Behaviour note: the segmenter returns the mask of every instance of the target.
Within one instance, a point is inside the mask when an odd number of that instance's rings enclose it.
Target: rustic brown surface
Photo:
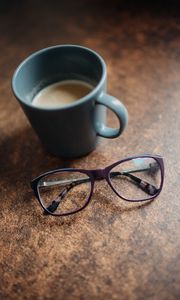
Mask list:
[[[170,1],[169,7],[149,5],[145,10],[140,4],[135,8],[119,1],[83,1],[70,5],[69,1],[59,4],[52,1],[37,1],[1,1],[0,18],[0,187],[0,299],[107,299],[138,300],[145,299],[172,300],[180,298],[180,258],[179,254],[180,244],[179,224],[180,206],[180,58],[180,34],[179,7],[175,7],[175,1]],[[87,46],[99,52],[108,63],[108,91],[123,100],[129,111],[129,125],[122,137],[112,140],[103,140],[94,152],[83,158],[69,162],[51,156],[45,152],[22,112],[11,91],[11,76],[20,61],[34,51],[47,46],[64,43],[73,43]],[[72,217],[60,218],[44,216],[29,186],[30,179],[45,171],[60,166],[69,166],[87,168],[103,167],[126,155],[150,152],[162,154],[165,158],[166,171],[165,186],[159,198],[147,205],[132,205],[118,199],[104,182],[97,182],[95,192],[90,205],[82,212]],[[109,123],[116,124],[113,115],[109,114]]]

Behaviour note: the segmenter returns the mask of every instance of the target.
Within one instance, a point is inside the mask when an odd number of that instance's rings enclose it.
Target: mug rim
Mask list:
[[[43,111],[55,111],[62,110],[70,108],[75,107],[87,101],[96,96],[96,95],[101,88],[106,78],[106,65],[104,59],[95,51],[90,49],[90,48],[79,45],[71,44],[63,44],[61,45],[57,45],[44,48],[34,52],[30,55],[25,58],[18,66],[14,72],[12,79],[12,90],[14,95],[17,99],[19,101],[25,105],[30,107],[33,109],[35,109]],[[21,97],[20,97],[16,91],[16,79],[17,75],[21,70],[21,69],[27,62],[28,61],[36,56],[45,52],[50,51],[57,48],[64,48],[67,47],[72,47],[81,49],[90,53],[97,57],[102,67],[102,73],[101,78],[96,86],[88,94],[81,98],[80,98],[73,102],[62,106],[63,107],[41,107],[35,106],[30,103],[26,101]]]

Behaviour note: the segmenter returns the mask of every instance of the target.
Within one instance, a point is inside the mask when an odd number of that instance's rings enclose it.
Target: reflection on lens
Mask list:
[[[156,195],[159,191],[161,183],[162,177],[161,170],[158,162],[153,158],[137,158],[126,161],[121,163],[113,168],[110,172],[110,178],[112,185],[119,195],[128,200],[137,201],[150,199]]]
[[[69,212],[74,212],[82,208],[86,203],[90,194],[91,186],[90,178],[86,174],[78,172],[72,171],[67,171],[65,172],[58,172],[44,176],[38,183],[38,187],[40,198],[44,207],[50,212],[57,215],[62,214],[71,213]]]

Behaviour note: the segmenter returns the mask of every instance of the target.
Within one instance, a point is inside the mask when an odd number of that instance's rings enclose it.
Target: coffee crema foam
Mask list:
[[[93,87],[93,86],[85,82],[78,80],[63,80],[65,81],[60,81],[53,84],[49,85],[40,91],[34,98],[32,102],[32,105],[37,107],[52,108],[62,107],[74,102],[80,99],[85,96],[92,91]]]

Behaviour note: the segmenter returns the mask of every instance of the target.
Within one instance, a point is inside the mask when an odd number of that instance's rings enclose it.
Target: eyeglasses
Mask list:
[[[158,155],[141,155],[123,159],[103,169],[87,170],[70,168],[53,170],[45,173],[32,180],[31,186],[40,204],[46,213],[56,216],[66,216],[80,211],[86,207],[89,203],[92,195],[95,181],[105,179],[115,194],[124,200],[132,202],[145,201],[153,199],[159,195],[163,187],[164,175],[164,167],[163,158]]]

